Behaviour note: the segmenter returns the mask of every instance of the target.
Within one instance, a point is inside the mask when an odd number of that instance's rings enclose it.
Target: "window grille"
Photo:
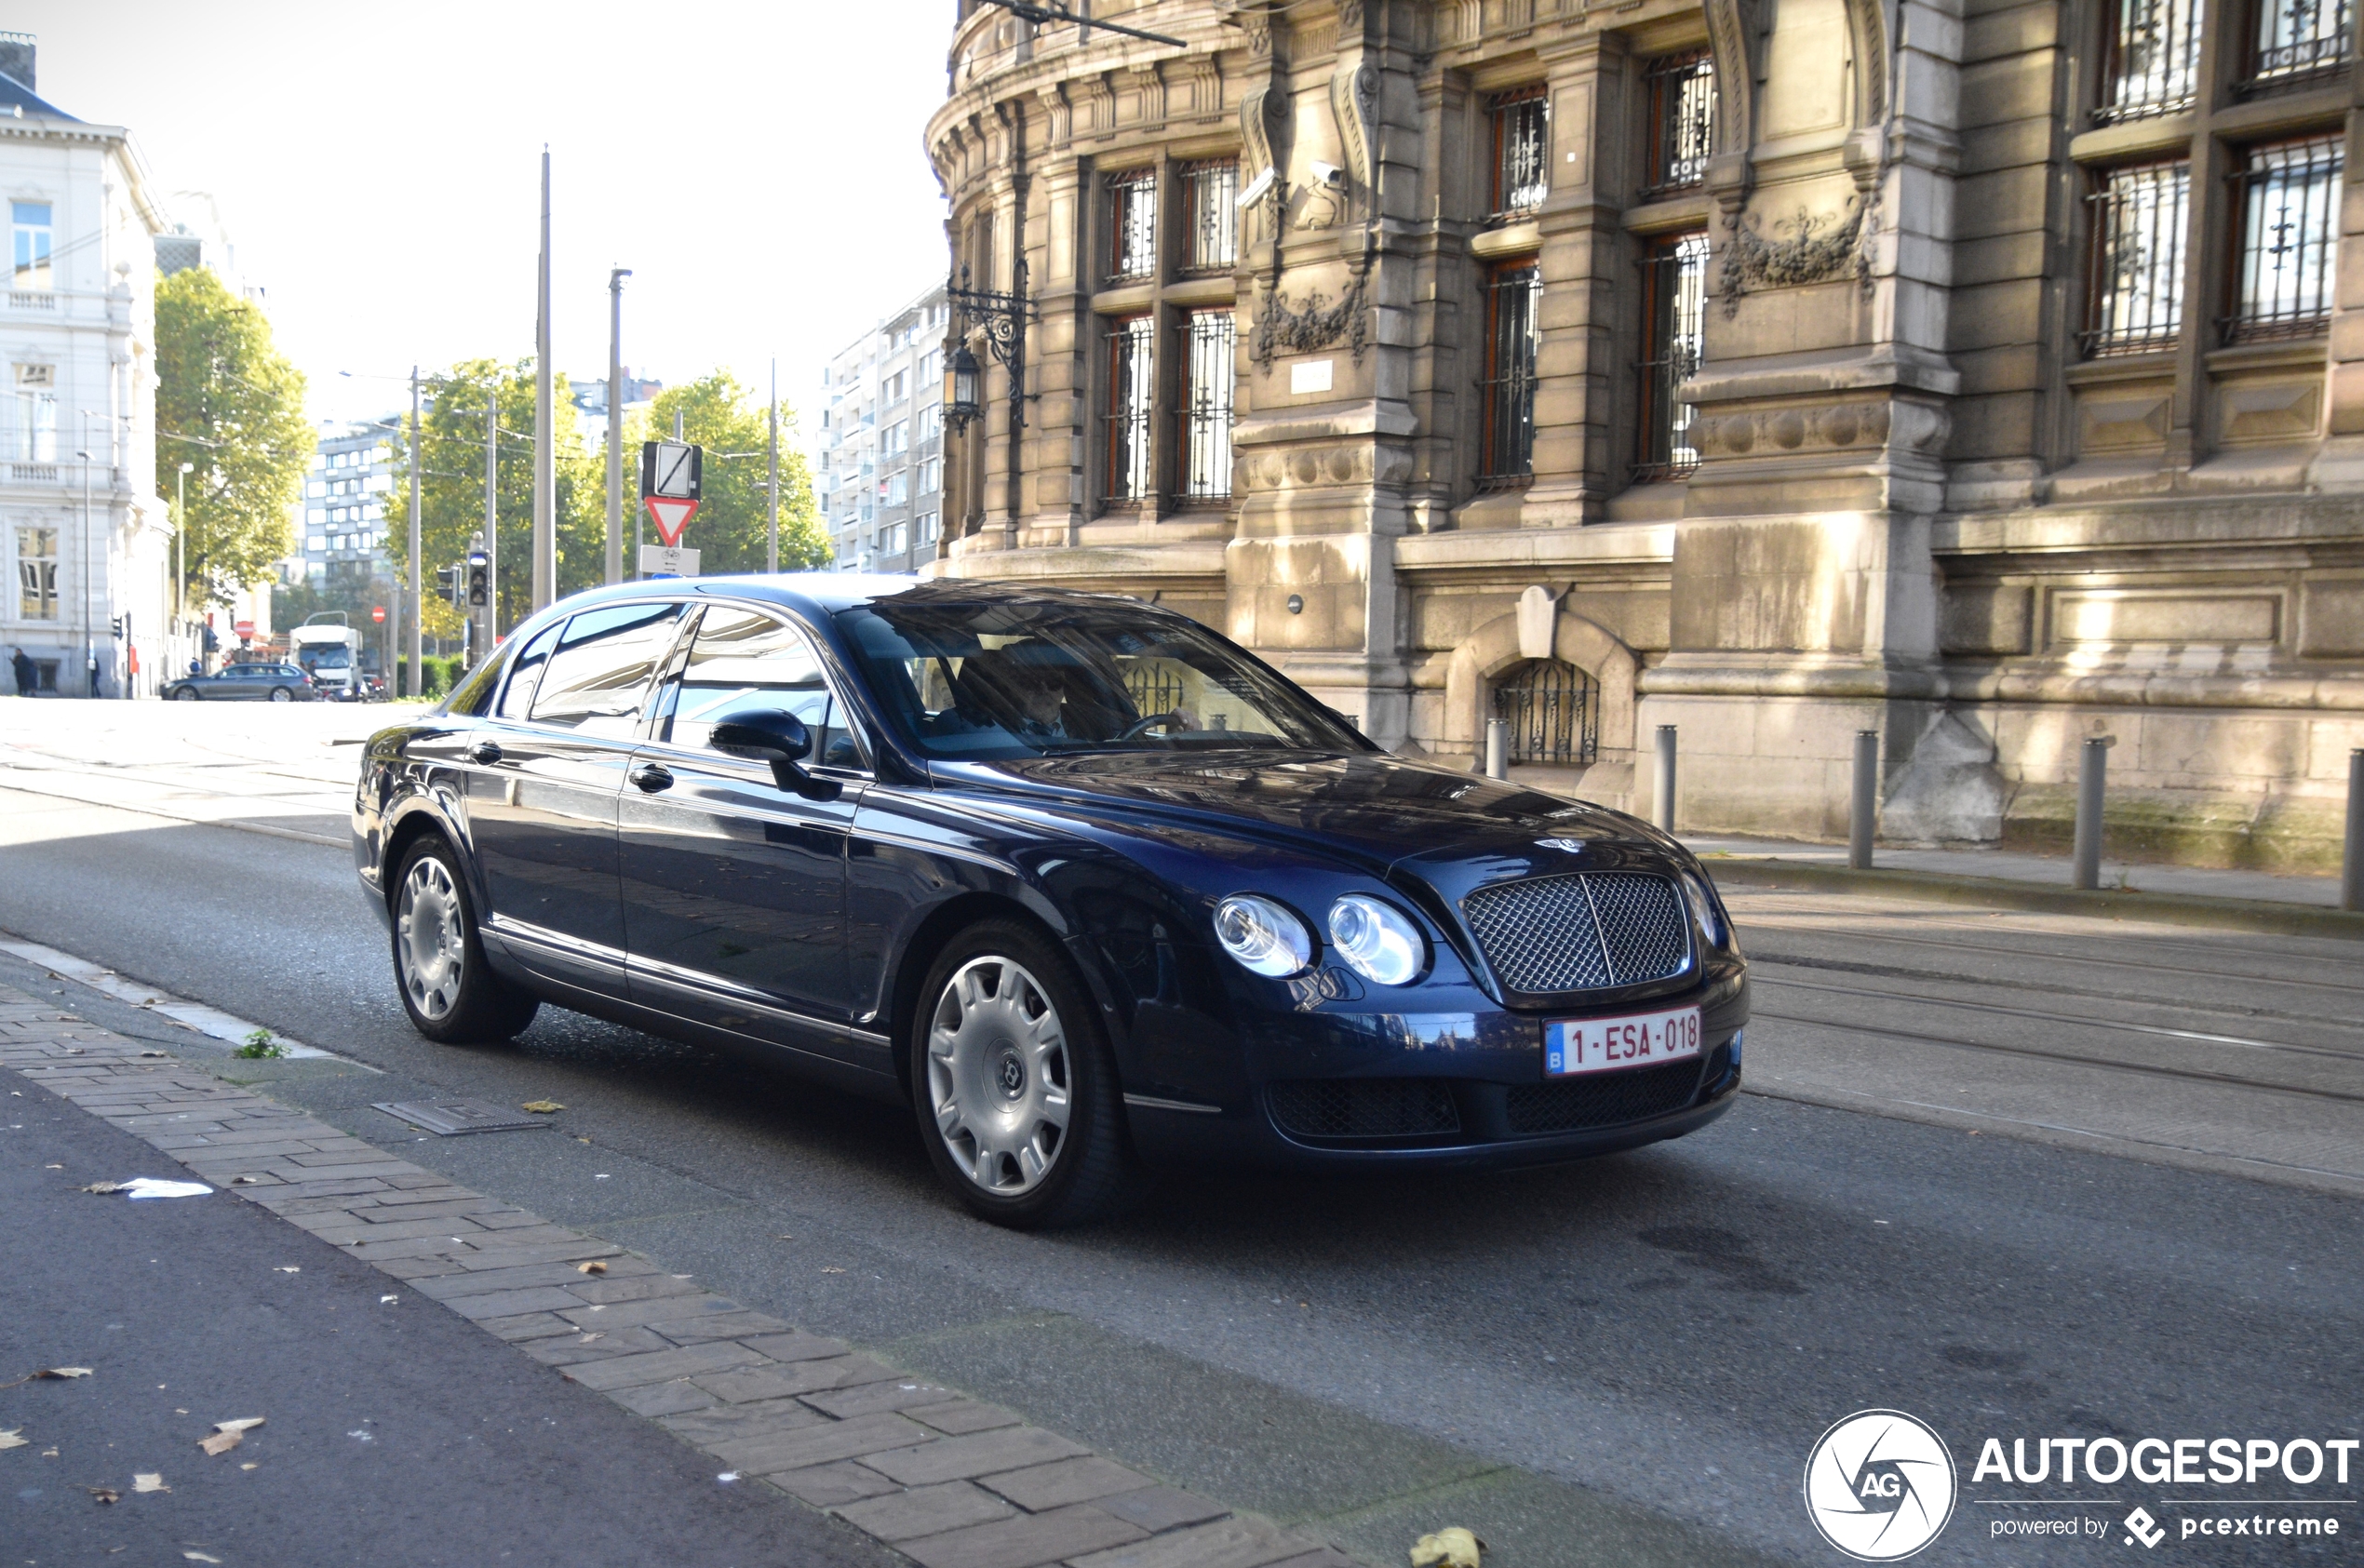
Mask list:
[[[1155,271],[1155,170],[1145,168],[1108,175],[1106,183],[1109,226],[1108,279],[1114,281],[1150,277]]]
[[[1481,384],[1484,393],[1480,489],[1511,488],[1525,484],[1531,476],[1540,282],[1538,267],[1531,261],[1498,269],[1487,283],[1487,373]]]
[[[1178,498],[1186,504],[1227,502],[1231,492],[1231,438],[1234,421],[1235,320],[1229,309],[1193,312],[1184,324],[1186,385],[1184,409],[1183,468]]]
[[[1587,766],[1597,760],[1598,684],[1590,674],[1561,660],[1531,660],[1504,674],[1493,691],[1494,716],[1508,725],[1508,761],[1516,763]]]
[[[1184,203],[1189,221],[1188,269],[1199,272],[1229,270],[1237,261],[1238,165],[1232,159],[1188,165],[1182,171]]]
[[[1124,677],[1125,689],[1136,713],[1143,716],[1168,714],[1186,705],[1187,689],[1183,681],[1164,661],[1141,659],[1131,661]]]
[[[2202,0],[2117,0],[2116,24],[2109,36],[2104,73],[2106,100],[2094,117],[2099,124],[2177,112],[2194,102],[2198,73]]]
[[[2190,169],[2181,161],[2118,168],[2102,172],[2090,197],[2094,220],[2088,328],[2082,335],[2086,352],[2091,356],[2142,352],[2173,346],[2181,333]]]
[[[1153,404],[1153,318],[1146,315],[1116,321],[1108,331],[1109,357],[1105,415],[1106,497],[1112,503],[1138,503],[1151,492],[1150,422]]]
[[[2347,57],[2352,20],[2348,0],[2258,0],[2256,51],[2251,82],[2263,84],[2300,76],[2336,66]]]
[[[1664,239],[1654,246],[1644,261],[1645,350],[1637,402],[1640,414],[1640,449],[1633,476],[1636,483],[1680,477],[1696,468],[1699,457],[1689,438],[1697,409],[1680,397],[1680,387],[1697,371],[1702,355],[1709,242],[1704,231]]]
[[[1492,216],[1498,218],[1528,213],[1540,206],[1549,191],[1549,108],[1544,87],[1539,85],[1493,96],[1488,102],[1493,141]]]
[[[1701,185],[1713,146],[1714,86],[1713,58],[1704,50],[1654,60],[1645,71],[1651,138],[1645,194],[1657,194]]]
[[[2331,302],[2344,139],[2331,135],[2250,149],[2246,168],[2232,178],[2240,192],[2241,234],[2235,309],[2225,327],[2227,342],[2308,336],[2327,330]]]

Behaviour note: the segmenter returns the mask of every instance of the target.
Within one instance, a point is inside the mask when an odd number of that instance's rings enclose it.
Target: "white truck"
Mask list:
[[[290,658],[310,676],[321,699],[329,701],[361,701],[369,690],[362,677],[363,633],[346,624],[343,611],[319,612],[289,632]]]

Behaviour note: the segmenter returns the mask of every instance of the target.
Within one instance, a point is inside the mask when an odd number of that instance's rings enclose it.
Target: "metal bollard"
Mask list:
[[[1874,864],[1874,845],[1879,804],[1879,731],[1866,730],[1856,734],[1850,819],[1849,864],[1852,869],[1869,869]]]
[[[1507,780],[1508,733],[1509,726],[1506,720],[1495,718],[1487,722],[1484,767],[1485,776],[1497,780]]]
[[[2092,736],[2083,742],[2075,826],[2073,859],[2073,887],[2089,891],[2099,889],[2103,831],[2103,814],[2107,753],[2114,742],[2112,737]]]
[[[2351,749],[2345,823],[2340,907],[2347,911],[2364,911],[2364,748]]]
[[[1657,763],[1654,783],[1653,823],[1670,835],[1675,831],[1677,727],[1673,725],[1659,725],[1656,732]]]

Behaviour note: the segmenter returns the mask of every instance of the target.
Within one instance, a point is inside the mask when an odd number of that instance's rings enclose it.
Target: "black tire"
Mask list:
[[[173,694],[176,701],[192,702],[201,700],[201,693],[193,689],[183,688]]]
[[[977,1217],[1012,1228],[1031,1230],[1077,1225],[1114,1213],[1131,1199],[1140,1186],[1114,1065],[1095,1005],[1064,953],[1032,927],[1014,920],[988,920],[961,931],[938,955],[921,985],[907,1045],[917,1124],[937,1173]],[[1057,1093],[1064,1093],[1067,1120],[1045,1154],[1042,1137]],[[983,1004],[974,1011],[975,1030],[953,986],[965,976]],[[1054,1012],[1055,1049],[1042,1044],[1037,1002]],[[962,1116],[962,1090],[981,1106],[982,1139]],[[1038,1027],[1022,1045],[1023,1026],[996,1030],[996,1016],[1028,1017]],[[939,1022],[947,1022],[947,1055],[931,1050]],[[1018,1153],[995,1152],[1002,1137],[990,1127],[1004,1129]],[[956,1120],[941,1124],[938,1107],[949,1100]],[[993,1186],[976,1173],[990,1166]],[[979,1083],[990,1066],[990,1088]]]
[[[427,1039],[445,1044],[503,1042],[526,1030],[536,1015],[541,1000],[495,975],[487,960],[470,895],[454,851],[443,838],[430,834],[415,842],[404,856],[390,892],[393,916],[392,956],[398,994],[415,1029]],[[443,962],[457,953],[456,976]],[[432,958],[424,945],[433,937]]]
[[[269,695],[269,701],[275,703],[287,703],[294,701],[291,689],[282,686],[273,688]]]

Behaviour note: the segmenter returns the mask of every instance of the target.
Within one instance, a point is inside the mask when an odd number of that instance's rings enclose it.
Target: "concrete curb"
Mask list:
[[[1796,886],[1826,891],[1928,900],[1936,902],[2279,935],[2318,937],[2364,942],[2364,914],[2280,903],[2122,890],[2086,891],[1995,878],[1896,869],[1856,869],[1793,861],[1707,855],[1701,858],[1716,882],[1758,887]]]
[[[610,1242],[453,1183],[252,1091],[0,984],[0,1067],[143,1140],[222,1192],[252,1202],[463,1317],[563,1376],[651,1420],[727,1468],[719,1479],[762,1485],[838,1518],[924,1568],[1361,1568],[1330,1543],[1156,1481],[1001,1408],[742,1306]]]

